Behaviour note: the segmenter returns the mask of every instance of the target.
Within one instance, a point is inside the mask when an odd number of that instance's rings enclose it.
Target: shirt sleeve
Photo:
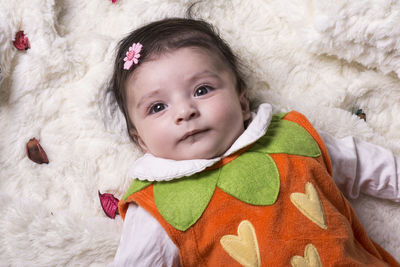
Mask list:
[[[379,198],[388,199],[400,203],[399,180],[400,174],[398,169],[400,165],[400,157],[396,157],[390,150],[381,147],[361,140],[351,136],[339,139],[323,132],[319,132],[324,141],[331,159],[333,172],[333,178],[336,184],[346,197],[351,198],[356,198],[362,193]]]
[[[120,243],[113,262],[108,265],[108,267],[133,266],[176,267],[180,267],[179,253],[178,249],[155,218],[152,217],[147,211],[135,204],[130,204],[125,217]]]

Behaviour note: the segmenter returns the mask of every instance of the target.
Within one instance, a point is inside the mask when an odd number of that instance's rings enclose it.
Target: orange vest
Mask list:
[[[230,184],[228,179],[222,182],[217,181],[209,200],[197,216],[197,209],[192,211],[183,210],[184,215],[175,212],[173,208],[166,206],[157,197],[159,183],[160,187],[165,183],[180,183],[183,178],[171,182],[146,183],[134,181],[130,190],[119,204],[120,213],[124,219],[129,202],[135,202],[155,217],[179,250],[182,266],[369,266],[400,266],[389,254],[368,237],[349,203],[336,186],[331,177],[331,163],[325,146],[321,138],[304,116],[296,112],[291,112],[272,121],[265,138],[227,158],[201,173],[205,175],[209,173],[219,178],[223,172],[248,154],[257,155],[262,152],[267,151],[277,171],[278,183],[270,186],[278,188],[275,195],[274,190],[258,191],[269,186],[262,183],[254,187],[250,176],[238,189],[236,184]],[[305,141],[294,136],[290,136],[289,132],[278,127],[283,120],[290,123],[290,127],[299,126],[315,143],[319,153],[313,156],[303,155],[301,150],[288,153],[281,152],[275,148],[274,142],[281,142],[276,147],[286,147],[283,151],[289,151],[294,147],[300,147]],[[266,202],[257,203],[259,191],[270,195]],[[245,164],[246,171],[236,179],[240,179],[258,167]],[[189,192],[187,202],[191,201]],[[241,191],[246,193],[241,197]],[[270,176],[263,179],[268,181]],[[189,216],[189,220],[184,219]]]

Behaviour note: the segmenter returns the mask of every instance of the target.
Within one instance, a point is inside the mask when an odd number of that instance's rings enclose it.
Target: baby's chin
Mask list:
[[[158,154],[152,154],[158,157],[167,159],[176,160],[186,160],[207,159],[212,159],[220,156],[224,154],[224,153],[228,148],[222,151],[223,152],[213,150],[211,151],[186,151],[179,153],[180,152],[173,153],[169,153],[165,154],[163,153],[156,155]]]

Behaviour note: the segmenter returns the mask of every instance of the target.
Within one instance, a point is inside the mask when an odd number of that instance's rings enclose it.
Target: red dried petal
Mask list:
[[[112,0],[112,2],[113,4],[117,2],[117,0]]]
[[[30,48],[30,43],[28,37],[25,36],[24,31],[18,31],[15,36],[15,40],[13,42],[14,46],[19,50],[26,50]]]
[[[29,140],[26,145],[26,153],[29,159],[39,164],[45,163],[48,164],[49,162],[48,158],[45,151],[43,149],[36,138],[33,138]]]
[[[107,193],[101,194],[99,190],[98,192],[100,201],[101,207],[102,205],[103,210],[107,216],[113,219],[115,218],[115,217],[118,213],[118,204],[119,200],[112,195],[113,194]]]

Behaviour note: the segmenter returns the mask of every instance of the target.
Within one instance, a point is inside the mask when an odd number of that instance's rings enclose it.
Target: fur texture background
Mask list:
[[[157,19],[174,16],[184,16],[192,1],[180,0],[119,0],[115,5],[109,0],[24,0],[12,1],[0,0],[0,144],[0,266],[104,266],[112,260],[119,242],[122,223],[120,216],[115,220],[107,218],[102,211],[98,198],[98,191],[112,193],[120,199],[130,182],[126,177],[127,169],[141,153],[128,139],[123,120],[110,95],[105,93],[111,73],[115,48],[118,40],[140,25]],[[237,1],[214,0],[201,2],[193,9],[195,17],[206,19],[215,25],[243,61],[248,79],[250,95],[254,106],[263,101],[271,102],[278,111],[297,110],[307,115],[316,127],[338,137],[352,135],[391,149],[395,154],[400,155],[400,12],[400,3],[392,0],[271,0]],[[400,261],[400,204],[365,196],[352,202],[369,235]],[[32,137],[39,139],[51,163],[39,165],[32,162],[25,156],[25,144]],[[31,49],[17,52],[12,43],[15,33],[23,29],[31,44]],[[366,123],[351,113],[361,107],[367,115]]]

